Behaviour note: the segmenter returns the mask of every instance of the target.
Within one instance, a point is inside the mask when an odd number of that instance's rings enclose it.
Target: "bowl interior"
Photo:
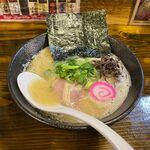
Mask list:
[[[9,67],[8,74],[8,83],[11,94],[16,103],[18,104],[21,109],[29,115],[38,120],[45,123],[55,127],[71,129],[83,129],[87,128],[87,125],[83,124],[77,123],[74,124],[70,123],[61,122],[52,117],[48,117],[45,113],[42,113],[38,110],[30,105],[21,94],[16,81],[18,74],[22,72],[24,68],[24,64],[31,60],[33,55],[37,53],[42,49],[48,46],[48,41],[47,34],[45,33],[33,39],[28,42],[22,47],[19,50],[14,57]],[[132,85],[130,88],[128,95],[126,99],[119,109],[112,114],[107,117],[101,120],[107,124],[108,124],[118,120],[122,118],[130,112],[134,107],[138,100],[143,88],[143,72],[139,63],[139,62],[133,53],[123,44],[115,39],[111,37],[109,37],[110,42],[111,46],[112,52],[120,58],[129,72],[129,73],[131,77]]]

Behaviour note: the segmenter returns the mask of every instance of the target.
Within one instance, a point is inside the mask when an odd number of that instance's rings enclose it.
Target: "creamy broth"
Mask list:
[[[53,69],[54,63],[50,53],[50,49],[47,47],[39,52],[33,59],[29,64],[26,69],[26,70],[37,74],[45,78],[46,82],[42,83],[39,81],[33,82],[31,86],[30,87],[30,91],[31,95],[41,103],[45,104],[46,105],[56,104],[60,103],[76,109],[94,116],[98,118],[103,118],[111,114],[119,108],[126,98],[128,94],[129,88],[131,85],[130,75],[122,63],[121,61],[120,64],[123,68],[121,81],[117,82],[112,78],[108,77],[101,77],[100,80],[101,81],[107,82],[113,85],[116,90],[116,95],[115,99],[98,102],[94,101],[87,91],[82,90],[82,86],[74,86],[74,85],[63,80],[59,80],[58,77],[54,76],[48,77],[50,78],[45,77],[45,70],[49,69]],[[80,92],[84,93],[79,99],[77,103],[76,104],[76,100],[72,101],[72,98],[70,101],[70,95],[65,91],[70,90],[76,90],[76,88],[80,94]],[[58,115],[59,120],[69,122],[75,122],[79,121],[75,119],[72,119],[72,117],[68,117],[64,115]],[[116,55],[112,56],[116,59]],[[63,87],[63,91],[62,89],[61,87]],[[56,88],[57,90],[54,89]]]
[[[39,79],[35,80],[34,80],[30,83],[29,88],[29,92],[32,98],[38,103],[42,105],[49,106],[54,106],[59,105],[61,101],[58,95],[53,89],[52,87],[51,89],[51,85],[45,80]]]

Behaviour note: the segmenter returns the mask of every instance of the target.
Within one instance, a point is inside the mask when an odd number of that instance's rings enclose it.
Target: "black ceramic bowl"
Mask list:
[[[8,83],[11,95],[15,101],[19,106],[22,110],[32,117],[38,120],[51,126],[62,128],[71,129],[86,129],[88,126],[84,124],[76,123],[71,123],[61,122],[54,117],[51,117],[51,115],[48,115],[44,112],[42,112],[31,106],[26,100],[20,92],[16,81],[17,77],[23,70],[24,69],[23,64],[25,64],[32,59],[32,56],[37,53],[42,49],[48,46],[48,41],[47,34],[45,33],[41,35],[32,39],[23,46],[21,47],[12,60],[12,61],[9,67],[8,74]],[[139,62],[133,53],[123,44],[115,39],[111,37],[109,37],[110,42],[111,46],[112,52],[120,58],[129,72],[131,77],[132,83],[132,85],[129,91],[127,98],[118,110],[109,116],[101,120],[107,124],[112,123],[124,117],[125,116],[133,109],[137,102],[140,96],[143,89],[143,72],[141,66]]]

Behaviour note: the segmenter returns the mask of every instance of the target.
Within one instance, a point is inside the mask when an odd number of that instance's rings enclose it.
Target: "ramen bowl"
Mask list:
[[[38,36],[32,39],[22,46],[15,55],[12,60],[9,66],[8,73],[8,84],[10,92],[12,96],[12,97],[19,107],[26,113],[35,119],[51,126],[60,128],[71,129],[87,129],[88,125],[83,123],[77,122],[74,123],[70,122],[60,121],[56,116],[55,118],[53,114],[49,114],[45,112],[41,111],[36,108],[35,108],[30,104],[28,102],[23,96],[20,91],[17,85],[17,77],[20,73],[24,71],[24,64],[26,64],[32,60],[33,56],[39,52],[41,50],[46,47],[48,47],[48,42],[47,33]],[[136,105],[139,99],[143,89],[143,72],[140,64],[138,60],[134,54],[132,53],[130,49],[126,47],[123,43],[117,40],[112,37],[109,37],[111,48],[112,53],[119,57],[127,69],[131,77],[131,80],[132,86],[131,86],[127,97],[121,106],[113,113],[106,117],[100,120],[104,122],[104,123],[109,124],[121,119],[122,118],[126,116]]]

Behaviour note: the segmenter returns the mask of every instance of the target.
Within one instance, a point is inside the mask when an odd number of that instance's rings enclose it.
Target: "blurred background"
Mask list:
[[[20,35],[18,39],[22,38],[26,39],[27,38],[31,38],[41,33],[46,32],[47,27],[45,22],[46,16],[50,13],[58,13],[71,12],[88,11],[92,10],[105,9],[107,12],[107,20],[109,31],[111,35],[115,34],[119,34],[121,36],[125,37],[129,34],[149,34],[150,30],[149,26],[145,26],[150,24],[150,0],[110,0],[112,1],[104,0],[91,0],[93,1],[85,0],[0,0],[0,40],[6,40],[8,35],[10,40],[16,39],[15,33],[19,31]],[[9,34],[14,35],[10,38]],[[4,34],[7,33],[7,35]]]

